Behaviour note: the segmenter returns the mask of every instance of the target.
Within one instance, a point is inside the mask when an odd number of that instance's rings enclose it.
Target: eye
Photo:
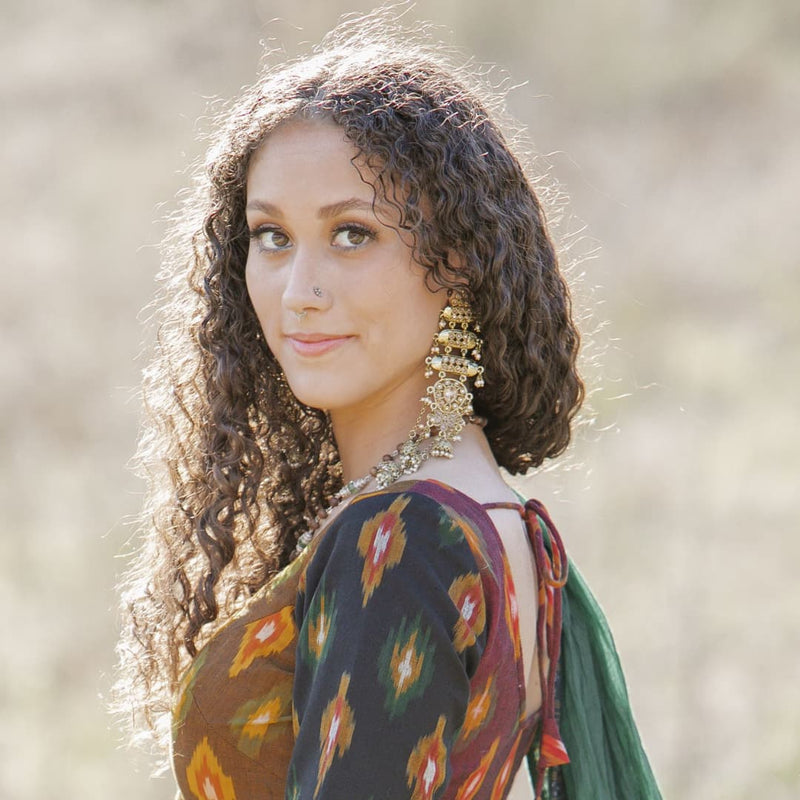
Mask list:
[[[291,242],[287,234],[279,228],[270,226],[262,226],[254,230],[250,231],[250,239],[256,241],[261,250],[270,252],[274,252],[284,250],[291,246]]]
[[[354,249],[362,246],[376,237],[374,231],[362,225],[350,223],[339,227],[334,231],[332,242],[334,246],[344,249]]]

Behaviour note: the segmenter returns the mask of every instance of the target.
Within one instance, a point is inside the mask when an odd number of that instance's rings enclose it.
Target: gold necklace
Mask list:
[[[428,433],[423,439],[419,434],[418,424],[411,432],[408,438],[391,453],[386,455],[364,475],[348,482],[334,494],[328,507],[317,515],[304,533],[300,535],[292,555],[292,560],[301,554],[316,536],[325,521],[339,505],[362,492],[373,480],[378,490],[386,488],[403,477],[417,472],[424,463],[431,458],[453,458],[452,449],[444,450],[437,446],[434,433]],[[465,421],[472,424],[485,425],[485,420],[471,414]],[[451,441],[460,441],[461,437],[455,434]]]

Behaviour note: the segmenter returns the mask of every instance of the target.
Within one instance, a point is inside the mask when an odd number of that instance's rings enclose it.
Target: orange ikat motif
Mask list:
[[[478,566],[481,570],[488,569],[494,577],[494,572],[488,555],[486,549],[486,545],[482,537],[478,534],[473,525],[468,522],[460,516],[451,511],[452,516],[449,517],[449,524],[462,535],[470,546],[473,553],[476,557],[480,555]]]
[[[497,701],[497,693],[494,674],[490,674],[484,686],[470,697],[465,715],[464,722],[460,730],[459,739],[459,746],[469,741],[490,721],[495,709]]]
[[[440,715],[435,730],[430,734],[421,738],[410,755],[406,768],[407,782],[408,787],[413,789],[410,800],[431,800],[436,792],[442,785],[446,776],[446,763],[447,751],[443,738],[446,721],[445,715]]]
[[[402,557],[407,540],[401,514],[410,501],[409,497],[399,496],[386,511],[380,512],[362,526],[357,545],[358,551],[364,559],[361,581],[362,597],[362,607],[366,605],[372,595],[383,579],[384,571],[398,564]]]
[[[449,589],[448,593],[452,601],[459,611],[459,618],[453,629],[453,643],[456,651],[460,653],[476,642],[477,636],[483,632],[486,622],[486,610],[480,576],[474,573],[468,573],[455,579]]]
[[[263,697],[248,701],[238,708],[230,722],[231,727],[238,736],[237,748],[246,755],[252,758],[258,758],[263,743],[273,740],[285,732],[285,728],[292,720],[292,684],[291,675]]]
[[[186,771],[187,781],[191,791],[198,800],[235,800],[235,794],[231,778],[223,772],[219,763],[209,744],[208,738],[204,737],[195,750]]]
[[[251,665],[255,659],[268,656],[284,650],[295,640],[296,630],[294,619],[294,606],[290,605],[281,609],[277,612],[247,625],[236,656],[229,670],[229,675],[232,679]]]
[[[495,755],[499,744],[499,738],[496,738],[481,760],[478,766],[468,777],[458,790],[455,800],[473,800],[484,783],[485,779]]]
[[[511,772],[517,752],[522,732],[521,730],[514,743],[495,780],[490,798],[490,800],[501,800],[511,777]]]
[[[519,607],[515,589],[513,583],[510,566],[506,554],[502,554],[504,574],[503,586],[504,588],[504,594],[505,618],[507,627],[513,641],[515,659],[519,660],[521,657],[521,644],[519,632]]]
[[[332,765],[335,757],[341,758],[350,747],[355,726],[355,721],[353,711],[346,698],[351,676],[346,672],[341,677],[337,694],[326,707],[321,718],[319,741],[321,750],[317,774],[317,781],[314,797],[318,795],[324,779]]]

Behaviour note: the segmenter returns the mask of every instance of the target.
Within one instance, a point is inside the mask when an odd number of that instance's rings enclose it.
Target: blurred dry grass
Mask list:
[[[666,797],[708,800],[797,797],[800,790],[800,634],[800,519],[797,410],[800,283],[796,188],[800,185],[800,9],[795,0],[705,0],[609,0],[603,4],[460,0],[421,0],[411,14],[452,28],[452,40],[482,61],[499,63],[518,82],[508,101],[571,198],[566,233],[585,221],[584,253],[600,245],[577,292],[606,325],[594,336],[587,370],[594,389],[595,427],[579,438],[567,468],[530,478],[529,489],[550,505],[571,549],[609,613],[629,676],[631,696]],[[173,793],[169,778],[152,781],[120,744],[98,696],[108,688],[115,638],[114,587],[140,488],[124,467],[134,447],[141,330],[136,315],[152,295],[161,208],[184,182],[180,172],[195,154],[194,123],[209,96],[230,94],[253,77],[263,36],[275,36],[292,53],[299,40],[316,40],[344,11],[368,9],[370,3],[177,0],[32,2],[0,9],[0,103],[3,132],[0,232],[3,248],[0,420],[3,447],[0,594],[3,649],[0,670],[0,797],[17,800],[65,797],[168,798]]]

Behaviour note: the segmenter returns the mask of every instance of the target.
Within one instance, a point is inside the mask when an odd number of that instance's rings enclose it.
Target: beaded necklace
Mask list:
[[[383,489],[407,475],[415,473],[429,458],[453,458],[452,450],[443,450],[436,446],[436,431],[427,430],[422,436],[418,423],[409,435],[391,454],[387,454],[366,474],[348,482],[334,494],[328,506],[314,518],[308,528],[298,539],[292,558],[296,558],[313,540],[326,520],[338,506],[361,492],[374,481],[377,489]],[[486,420],[471,414],[466,421],[473,424],[484,425]],[[461,436],[455,435],[452,441],[460,441]]]

